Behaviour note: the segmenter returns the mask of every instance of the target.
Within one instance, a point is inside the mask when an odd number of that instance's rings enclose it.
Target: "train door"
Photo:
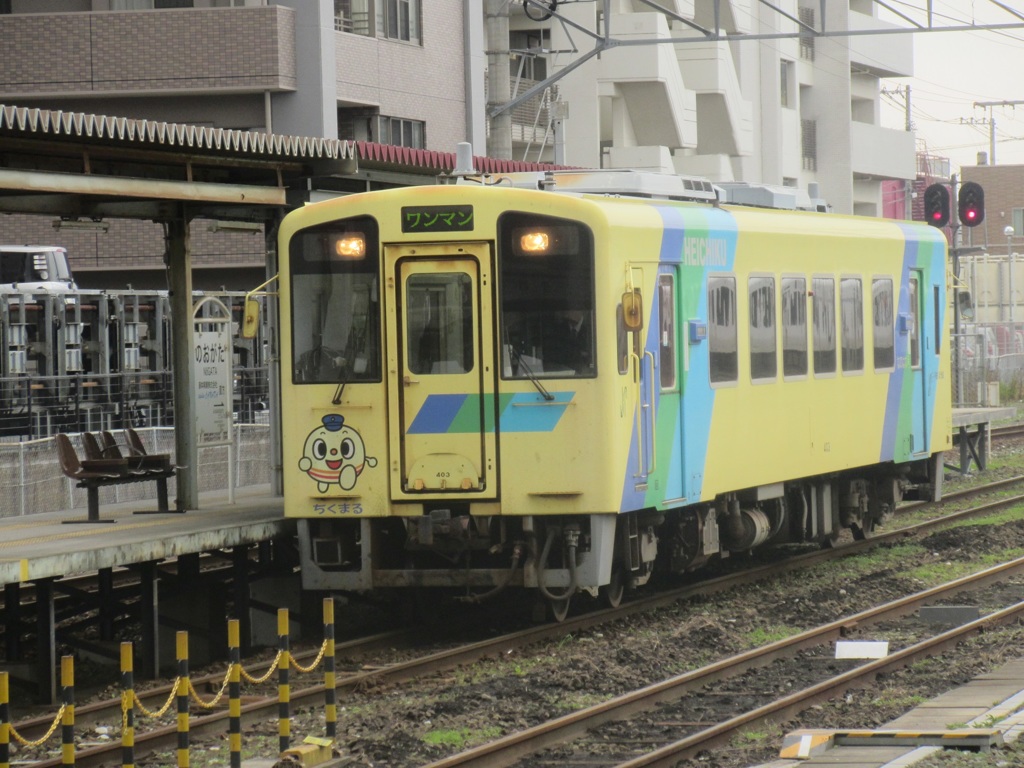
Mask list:
[[[391,445],[397,447],[397,461],[390,466],[392,498],[400,499],[453,494],[479,499],[496,498],[496,436],[494,428],[494,358],[490,263],[490,250],[487,244],[466,244],[458,246],[389,246],[385,250],[389,297],[387,318],[389,390],[392,394],[389,414]]]
[[[927,334],[922,333],[924,314],[924,297],[921,287],[924,283],[922,270],[912,270],[908,281],[909,293],[908,354],[911,374],[913,381],[911,432],[909,449],[912,454],[919,454],[928,451],[929,443],[927,409],[927,389],[932,357],[936,349],[923,349],[923,340],[927,339]],[[933,346],[930,340],[927,346]]]

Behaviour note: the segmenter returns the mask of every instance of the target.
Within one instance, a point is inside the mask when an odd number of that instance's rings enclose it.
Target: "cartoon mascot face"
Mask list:
[[[344,425],[344,418],[339,414],[329,414],[323,417],[323,425],[313,430],[306,438],[303,455],[298,464],[299,469],[317,481],[318,489],[321,493],[327,492],[332,484],[338,484],[344,490],[351,490],[365,466],[376,467],[376,458],[366,456],[363,440],[357,431]]]

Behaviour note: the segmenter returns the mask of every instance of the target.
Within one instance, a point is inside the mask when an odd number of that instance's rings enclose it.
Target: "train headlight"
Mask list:
[[[363,259],[366,255],[366,241],[364,233],[347,233],[338,238],[335,242],[334,251],[337,256],[343,259]]]
[[[529,231],[520,235],[519,244],[521,252],[526,253],[545,253],[549,250],[550,244],[550,239],[549,234],[545,231],[540,230],[538,231]]]

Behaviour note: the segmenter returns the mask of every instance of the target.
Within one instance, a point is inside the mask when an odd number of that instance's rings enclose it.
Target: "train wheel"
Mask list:
[[[562,599],[549,600],[549,608],[553,619],[557,622],[562,622],[567,617],[571,600],[570,596]]]
[[[855,523],[851,524],[850,529],[853,536],[854,540],[861,541],[870,537],[874,530],[875,522],[874,518],[867,518],[859,524]]]
[[[625,583],[621,567],[616,565],[612,568],[610,583],[600,588],[600,594],[605,603],[611,608],[617,608],[620,604],[624,595]]]

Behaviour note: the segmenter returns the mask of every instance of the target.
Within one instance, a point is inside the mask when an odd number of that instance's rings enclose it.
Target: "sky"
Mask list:
[[[886,80],[881,84],[887,90],[910,86],[911,114],[920,149],[950,159],[953,173],[960,166],[977,164],[978,151],[990,152],[990,118],[995,124],[995,164],[1024,164],[1024,28],[1020,28],[991,31],[940,32],[913,33],[915,77]],[[933,0],[934,26],[992,23],[1024,23],[1024,19],[1013,15],[989,0]],[[903,128],[905,119],[905,96],[883,94],[881,120],[884,127]],[[928,0],[909,0],[887,4],[922,21],[924,17],[920,12]],[[1004,4],[1024,16],[1024,0],[999,0]],[[975,102],[1021,101],[1015,106],[976,107]]]

